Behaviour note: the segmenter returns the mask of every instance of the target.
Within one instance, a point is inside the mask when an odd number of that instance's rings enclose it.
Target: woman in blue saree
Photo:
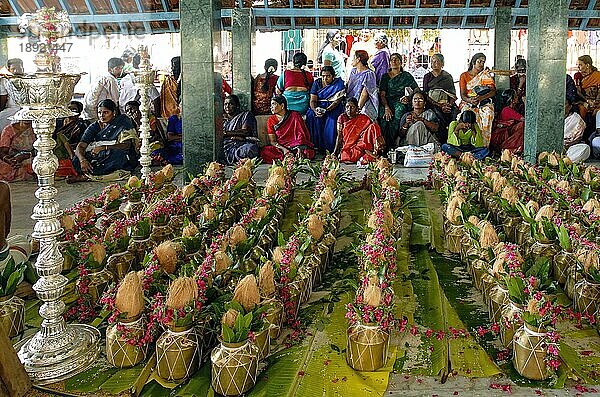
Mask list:
[[[241,158],[254,158],[259,156],[259,150],[257,134],[257,124],[254,116],[250,111],[240,111],[240,101],[238,95],[230,95],[225,99],[224,106],[224,120],[223,124],[224,138],[223,146],[226,164],[231,165],[236,164]]]
[[[137,165],[137,154],[135,150],[138,136],[132,121],[128,116],[118,114],[118,108],[114,101],[107,99],[100,102],[97,107],[98,120],[87,128],[75,150],[75,155],[72,160],[73,166],[79,175],[68,179],[67,182],[76,182],[89,179],[89,175],[98,176],[107,175],[119,170],[132,171]]]
[[[324,152],[326,151],[333,152],[335,148],[337,119],[344,109],[341,104],[345,96],[345,86],[343,81],[340,77],[336,77],[333,66],[324,66],[321,70],[321,78],[316,80],[311,89],[310,109],[308,110],[306,118],[306,123],[311,134],[311,140],[317,149]]]

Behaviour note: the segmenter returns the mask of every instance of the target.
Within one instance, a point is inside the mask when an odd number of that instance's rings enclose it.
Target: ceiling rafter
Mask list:
[[[109,0],[112,10],[114,14],[120,14],[120,11],[116,2],[116,0]],[[126,35],[128,32],[128,30],[126,24],[123,22],[119,21],[118,23],[122,34]]]

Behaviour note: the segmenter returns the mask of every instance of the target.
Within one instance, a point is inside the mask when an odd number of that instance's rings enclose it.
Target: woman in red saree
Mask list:
[[[345,106],[345,113],[341,114],[338,119],[338,137],[334,154],[339,157],[342,162],[353,163],[359,162],[363,164],[373,161],[377,158],[384,146],[384,141],[380,127],[364,114],[359,114],[358,102],[356,98],[349,98]]]
[[[281,160],[288,152],[292,152],[299,157],[312,159],[315,154],[308,129],[302,117],[298,112],[292,111],[287,108],[287,101],[285,97],[278,95],[273,98],[271,102],[271,111],[273,114],[267,121],[267,130],[269,145],[262,148],[260,154],[264,162],[270,164],[275,160]]]

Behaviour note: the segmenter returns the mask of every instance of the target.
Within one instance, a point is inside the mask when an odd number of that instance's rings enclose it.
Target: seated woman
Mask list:
[[[131,120],[128,116],[118,114],[118,108],[114,101],[107,99],[100,102],[97,107],[98,120],[87,128],[75,150],[75,155],[72,160],[73,165],[79,174],[77,177],[69,178],[66,182],[77,182],[90,179],[88,175],[99,176],[107,175],[119,170],[133,170],[137,165],[137,155],[135,149],[139,137]],[[122,178],[127,175],[124,174],[116,177]]]
[[[306,123],[311,134],[311,139],[316,148],[324,152],[326,151],[333,152],[335,148],[336,138],[336,125],[338,117],[343,111],[342,101],[345,96],[345,85],[341,78],[335,76],[335,72],[333,66],[324,66],[321,70],[321,78],[316,80],[311,89],[310,109],[308,110],[306,118]]]
[[[458,106],[455,104],[456,97],[444,90],[435,88],[437,89],[430,89],[427,95],[427,101],[435,115],[438,122],[438,129],[435,135],[436,138],[439,143],[446,143],[448,135],[448,129],[451,122],[457,119],[459,112]]]
[[[409,94],[407,97],[407,90],[408,92],[419,88],[413,76],[407,71],[403,70],[401,55],[397,53],[393,53],[390,58],[390,70],[382,76],[379,86],[380,107],[379,108],[379,122],[387,147],[386,149],[395,148],[398,144],[398,137],[400,130],[400,122],[404,114],[409,110],[410,104]]]
[[[465,110],[461,115],[458,121],[454,121],[450,124],[448,134],[448,143],[442,145],[442,150],[452,156],[459,157],[465,152],[471,152],[475,158],[481,160],[488,156],[489,152],[488,148],[484,146],[481,130],[478,125],[476,116],[474,112],[470,110]]]
[[[500,152],[505,149],[515,153],[522,153],[524,141],[524,129],[525,123],[523,115],[517,111],[521,104],[521,98],[514,89],[508,89],[502,92],[502,98],[504,102],[504,107],[500,113],[493,129],[490,144],[490,148],[495,151]]]
[[[309,95],[314,79],[312,74],[303,69],[307,62],[307,56],[301,52],[293,55],[293,68],[285,71],[281,74],[277,82],[277,93],[285,97],[288,104],[289,110],[296,111],[302,115],[306,114],[309,107]]]
[[[250,111],[240,111],[240,101],[238,95],[230,95],[225,99],[224,106],[224,122],[223,126],[224,136],[224,152],[226,164],[231,165],[236,164],[241,158],[255,158],[259,156],[259,151],[257,132],[256,128],[257,124],[254,116]]]
[[[271,102],[271,112],[274,114],[268,118],[267,125],[267,129],[268,139],[270,144],[262,148],[260,155],[265,163],[271,164],[275,160],[281,160],[288,152],[292,152],[299,157],[312,159],[315,154],[310,138],[310,134],[300,114],[287,108],[287,101],[285,97],[278,95],[273,98]]]
[[[485,147],[489,146],[494,115],[494,106],[491,99],[496,95],[496,89],[495,84],[489,72],[489,69],[485,68],[486,56],[482,53],[477,53],[471,58],[468,71],[461,74],[459,83],[462,102],[460,106],[461,111],[470,110],[476,114],[477,122],[480,126]]]
[[[574,104],[567,98],[565,102],[564,138],[564,150],[576,144],[581,142],[586,128],[586,124],[581,116],[577,113],[577,109],[573,106]]]
[[[385,143],[379,126],[375,123],[366,115],[359,113],[358,102],[356,98],[349,98],[346,103],[345,108],[345,113],[341,114],[338,119],[338,134],[335,151],[334,152],[335,156],[340,156],[341,162],[366,164],[376,159],[384,147]]]
[[[431,71],[424,75],[423,80],[423,93],[428,94],[430,90],[439,89],[446,91],[447,93],[455,96],[456,94],[453,76],[443,69],[444,65],[444,56],[440,53],[436,53],[431,56]]]
[[[179,103],[179,112],[169,117],[167,125],[167,132],[165,142],[162,147],[152,152],[153,160],[161,164],[168,164],[179,165],[183,164],[182,131],[181,109],[182,109],[181,103]]]
[[[35,155],[35,151],[33,147],[36,138],[30,121],[12,121],[12,123],[6,126],[0,134],[0,180],[4,180],[9,182],[34,179],[35,176],[32,169],[32,160]]]
[[[158,146],[167,144],[167,140],[166,135],[162,126],[158,119],[150,111],[148,114],[148,121],[150,129],[150,142]],[[139,136],[141,133],[141,124],[142,114],[140,109],[141,105],[140,102],[134,100],[126,103],[124,107],[125,111],[124,114],[130,117]]]
[[[83,134],[89,125],[89,122],[80,118],[80,116],[83,110],[83,104],[78,101],[71,101],[66,108],[77,114],[76,115],[62,119],[57,120],[55,132],[55,136],[63,142],[66,141],[73,148],[78,144]]]
[[[9,237],[11,230],[11,198],[9,184],[0,180],[0,270],[1,272],[12,258],[17,265],[29,259],[32,249],[32,244],[29,238],[21,235],[13,235]]]
[[[434,112],[429,109],[425,109],[426,100],[425,95],[421,92],[415,92],[412,96],[412,111],[404,114],[400,122],[400,138],[406,140],[407,145],[422,146],[431,143],[437,142],[435,135],[439,128],[439,124]]]

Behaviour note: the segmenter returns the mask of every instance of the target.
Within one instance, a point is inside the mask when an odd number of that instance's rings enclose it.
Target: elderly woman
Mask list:
[[[426,74],[423,78],[423,93],[428,94],[430,90],[437,89],[441,89],[454,96],[456,96],[456,92],[454,84],[454,80],[451,74],[443,70],[444,64],[444,57],[441,53],[436,53],[431,56],[431,71]]]
[[[289,110],[296,111],[303,115],[307,112],[309,105],[309,93],[314,80],[312,74],[303,69],[307,63],[307,56],[301,52],[293,55],[293,68],[285,71],[279,78],[277,82],[277,93],[283,95],[286,99],[288,104]]]
[[[324,66],[321,70],[321,78],[316,80],[311,89],[311,93],[310,108],[307,113],[306,119],[306,123],[311,134],[311,139],[316,148],[324,152],[327,151],[331,152],[335,149],[336,137],[336,125],[338,117],[343,111],[342,101],[345,96],[345,87],[344,83],[340,77],[336,77],[333,66]]]
[[[33,179],[34,175],[32,168],[32,160],[35,154],[33,147],[36,137],[33,131],[30,121],[13,121],[12,124],[7,125],[0,134],[0,180],[4,180],[8,182]]]
[[[387,35],[382,33],[375,37],[375,44],[377,51],[372,57],[370,62],[372,67],[375,72],[377,83],[379,84],[383,75],[387,73],[390,67],[390,51],[388,47],[388,39]]]
[[[273,96],[274,96],[275,90],[279,76],[275,74],[278,67],[278,61],[272,58],[266,60],[264,65],[265,73],[257,75],[252,84],[252,111],[254,115],[270,115],[270,103]]]
[[[235,164],[242,158],[255,158],[259,156],[259,150],[257,132],[257,124],[254,115],[248,111],[240,111],[240,101],[238,95],[230,95],[225,99],[224,106],[224,122],[223,126],[224,136],[224,142],[223,146],[226,164],[230,165]]]
[[[288,152],[292,152],[299,157],[312,159],[315,154],[310,138],[310,134],[301,116],[298,112],[288,109],[287,104],[287,99],[283,96],[275,96],[271,102],[271,110],[273,114],[267,121],[267,130],[269,145],[263,147],[260,154],[264,162],[269,164],[276,160],[281,160]]]
[[[138,139],[137,133],[131,119],[127,116],[118,114],[118,107],[114,101],[107,99],[100,102],[97,107],[98,120],[87,128],[75,150],[75,155],[72,160],[73,164],[80,176],[69,178],[67,182],[77,182],[89,179],[89,175],[98,176],[108,175],[120,170],[132,171],[137,165],[137,155],[135,149]],[[121,178],[127,175],[115,175],[116,178]]]
[[[318,56],[318,60],[325,66],[329,66],[333,67],[336,76],[344,80],[346,79],[345,66],[345,55],[337,49],[338,45],[341,43],[342,39],[340,31],[336,29],[332,29],[327,32],[326,38],[319,51]]]
[[[421,91],[413,93],[411,100],[413,111],[404,114],[400,122],[400,126],[401,136],[404,137],[408,145],[421,146],[425,145],[430,142],[434,143],[437,141],[434,135],[438,132],[439,124],[435,114],[432,110],[426,109],[426,97]]]
[[[454,121],[450,124],[448,134],[448,143],[442,145],[442,150],[452,156],[459,157],[465,152],[471,152],[475,158],[481,160],[488,156],[490,150],[484,145],[482,133],[477,123],[475,112],[466,109],[460,116],[459,121]]]
[[[379,104],[378,95],[378,91],[375,73],[369,68],[368,64],[369,56],[367,52],[363,50],[357,50],[351,64],[353,68],[350,74],[347,85],[347,96],[357,98],[360,112],[371,118],[371,120],[376,120],[377,116],[377,111]]]
[[[379,155],[385,144],[379,126],[375,123],[367,116],[358,112],[358,101],[354,98],[349,98],[345,106],[345,113],[341,114],[338,119],[338,136],[334,153],[343,162],[365,164],[374,160]]]
[[[406,89],[414,90],[418,88],[416,81],[410,73],[402,69],[402,59],[399,53],[393,53],[390,58],[390,68],[389,72],[383,75],[380,83],[379,94],[381,105],[379,109],[379,121],[385,141],[389,149],[395,147],[399,131],[399,124],[402,117],[409,109],[409,95]]]
[[[491,99],[496,95],[496,89],[495,84],[489,73],[489,69],[485,69],[486,56],[482,53],[476,53],[472,58],[470,62],[468,71],[461,74],[459,83],[462,102],[460,107],[461,111],[470,110],[476,114],[477,122],[481,129],[483,139],[483,143],[485,147],[489,146],[494,115],[494,107]]]

